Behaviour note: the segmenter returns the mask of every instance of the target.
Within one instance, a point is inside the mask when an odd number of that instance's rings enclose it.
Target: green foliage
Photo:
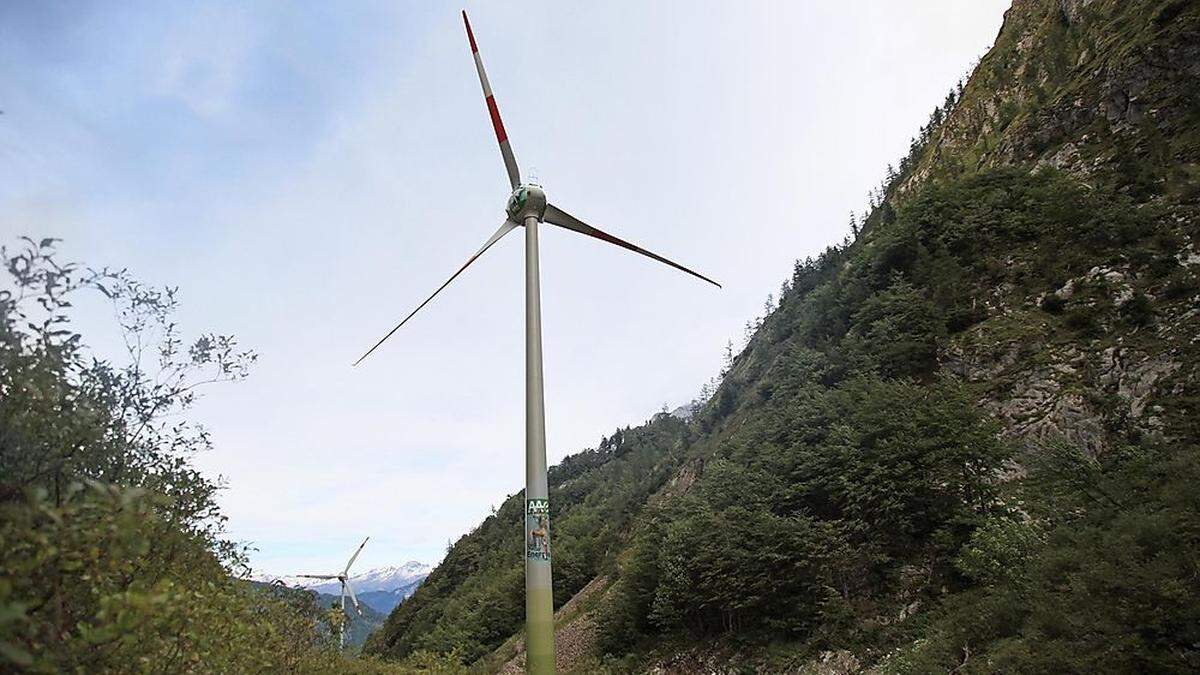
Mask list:
[[[678,506],[688,514],[668,523],[658,555],[659,581],[654,591],[650,622],[666,630],[684,628],[696,635],[762,625],[789,633],[803,629],[808,623],[822,595],[822,544],[829,538],[818,523],[804,516],[786,516],[735,503],[719,509],[700,501],[685,500]]]
[[[1200,499],[1194,487],[1200,476],[1200,456],[1194,448],[1130,448],[1100,462],[1066,445],[1057,443],[1029,460],[1030,477],[1016,487],[1031,520],[1001,519],[979,531],[959,563],[980,584],[967,592],[947,598],[938,609],[923,641],[888,663],[888,672],[932,672],[958,667],[960,672],[1050,672],[1073,673],[1114,672],[1193,672],[1200,667],[1200,572],[1194,554],[1200,544]]]
[[[662,547],[663,537],[663,521],[660,515],[652,510],[634,536],[625,558],[620,565],[620,579],[608,593],[609,601],[599,609],[598,623],[601,628],[598,638],[598,646],[601,652],[607,654],[624,654],[644,635],[652,632],[653,628],[650,618],[653,603],[660,578],[658,554]]]
[[[0,643],[7,658],[33,672],[182,672],[200,668],[220,672],[296,672],[322,665],[326,672],[335,672],[340,658],[328,643],[323,651],[314,628],[318,611],[308,593],[260,589],[232,577],[201,541],[156,515],[166,498],[134,488],[123,489],[96,483],[72,485],[56,507],[43,491],[1,505],[0,532],[4,572],[0,586],[0,603],[13,619],[0,628]]]
[[[934,579],[952,578],[951,560],[995,503],[994,477],[1008,453],[995,439],[995,429],[983,420],[960,389],[948,383],[933,387],[874,378],[856,378],[832,389],[798,382],[804,393],[755,414],[731,437],[688,495],[657,511],[635,539],[601,623],[601,645],[619,655],[632,641],[681,630],[695,636],[739,630],[798,636],[840,611],[830,594],[842,600],[895,585],[898,565],[915,558],[935,561]]]
[[[170,317],[177,305],[174,289],[159,290],[145,287],[124,272],[84,270],[75,264],[60,265],[53,258],[53,239],[36,244],[31,240],[18,252],[0,251],[14,287],[0,292],[0,386],[5,394],[0,400],[1,435],[0,474],[11,489],[43,488],[59,504],[68,485],[86,479],[140,487],[166,496],[157,515],[203,539],[225,562],[237,563],[236,551],[220,538],[222,520],[215,506],[216,485],[190,466],[189,457],[210,447],[205,430],[181,420],[204,385],[243,378],[256,355],[238,350],[233,337],[207,334],[185,345]],[[94,358],[82,348],[82,337],[70,328],[71,299],[88,291],[105,295],[112,302],[127,350],[128,362],[122,366]]]
[[[765,325],[777,344],[752,343],[739,358],[739,380],[726,380],[699,422],[713,435],[701,443],[712,457],[689,494],[643,518],[600,618],[601,648],[614,656],[667,635],[757,634],[833,644],[885,645],[906,635],[900,629],[862,628],[884,597],[933,597],[961,588],[966,598],[979,586],[1021,586],[1016,573],[1042,544],[1042,534],[1005,507],[997,479],[1008,458],[994,427],[977,409],[970,395],[954,384],[934,379],[938,349],[948,334],[987,319],[984,298],[1002,288],[1018,297],[1052,291],[1097,265],[1119,263],[1121,252],[1159,244],[1152,212],[1110,192],[1083,188],[1071,178],[1049,171],[998,170],[929,186],[902,203],[892,222],[875,221],[867,240],[798,265],[791,289]],[[1084,289],[1064,322],[1077,331],[1093,331],[1109,306],[1099,287]],[[769,543],[744,534],[739,522],[769,535]],[[804,584],[792,588],[774,572],[782,569]],[[1132,306],[1121,314],[1130,322],[1143,315]],[[754,546],[738,548],[739,535]],[[766,579],[771,591],[754,583]]]
[[[1041,308],[1047,312],[1053,314],[1061,314],[1067,302],[1060,296],[1054,293],[1048,293],[1043,298],[1040,304]]]
[[[1195,294],[1200,287],[1192,276],[1185,270],[1179,270],[1170,276],[1164,290],[1164,295],[1167,300],[1178,300],[1190,297]]]
[[[1131,200],[1106,190],[1090,190],[1074,179],[1048,169],[1033,173],[1018,168],[994,170],[928,186],[901,206],[897,231],[890,236],[906,240],[920,268],[900,267],[918,283],[929,283],[934,291],[951,292],[938,270],[952,259],[976,285],[958,289],[958,293],[973,293],[1006,281],[1028,292],[1047,290],[1101,262],[1117,260],[1122,250],[1148,238],[1156,231],[1153,209],[1137,208]],[[1013,265],[1018,258],[1027,264]]]
[[[1086,333],[1093,332],[1096,328],[1096,321],[1099,311],[1095,305],[1083,305],[1073,309],[1066,314],[1064,319],[1064,323],[1068,328],[1081,333]]]
[[[929,184],[903,201],[890,222],[878,218],[856,245],[828,250],[819,258],[797,265],[791,292],[766,324],[778,343],[796,335],[804,346],[827,353],[832,382],[850,373],[872,370],[888,377],[925,377],[936,369],[936,356],[947,337],[988,319],[988,298],[999,292],[1018,297],[1043,293],[1046,310],[1055,314],[1067,304],[1052,293],[1067,280],[1084,275],[1094,266],[1120,264],[1139,251],[1157,259],[1166,233],[1157,223],[1155,208],[1137,206],[1126,196],[1107,190],[1089,189],[1076,180],[1051,170],[996,169]],[[1067,312],[1065,323],[1073,330],[1086,333],[1096,329],[1101,308],[1082,305]],[[722,387],[716,398],[724,414],[737,407],[727,393],[733,387]]]
[[[1012,514],[1001,514],[986,520],[971,535],[966,545],[961,549],[955,562],[956,567],[964,576],[982,585],[1004,584],[1015,581],[1020,569],[1027,563],[1030,553],[1039,543],[1037,530]]]
[[[0,671],[17,667],[30,672],[384,672],[382,664],[364,660],[350,667],[319,628],[320,612],[308,593],[255,586],[232,575],[245,565],[241,550],[223,537],[223,521],[215,502],[216,485],[191,466],[190,456],[209,447],[205,431],[181,420],[203,385],[242,378],[255,358],[228,336],[204,335],[185,345],[170,318],[176,304],[174,289],[149,289],[122,272],[94,271],[54,261],[53,239],[2,252],[11,285],[0,293],[0,525]],[[128,364],[119,365],[92,357],[82,348],[82,337],[71,329],[72,301],[91,291],[112,300],[127,347]]]
[[[1148,297],[1138,292],[1118,307],[1120,316],[1131,325],[1137,327],[1142,327],[1147,325],[1153,320],[1154,310]]]
[[[408,674],[451,675],[461,675],[472,671],[462,665],[463,659],[458,650],[453,650],[447,653],[441,653],[422,650],[414,653],[401,660],[394,662],[375,661],[375,657],[368,657],[365,662],[369,663],[376,664],[376,668],[382,668],[384,663],[394,665],[394,669],[382,670],[377,672],[395,672]],[[354,665],[365,661],[359,658]],[[376,672],[364,670],[363,672]]]
[[[864,301],[854,316],[855,336],[861,340],[859,349],[868,355],[885,376],[913,376],[931,372],[936,366],[936,350],[939,339],[943,336],[945,321],[937,307],[901,276],[897,274],[888,287],[873,294]]]

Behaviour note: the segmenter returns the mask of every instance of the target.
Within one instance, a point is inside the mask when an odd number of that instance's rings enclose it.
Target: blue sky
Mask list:
[[[197,459],[204,470],[229,482],[221,498],[234,536],[259,547],[253,561],[263,572],[286,573],[336,566],[368,534],[363,568],[417,559],[430,562],[523,483],[523,307],[520,232],[508,236],[361,367],[349,364],[465,260],[499,224],[508,190],[458,14],[460,6],[438,3],[30,2],[0,4],[0,240],[22,235],[63,237],[63,257],[130,269],[147,283],[180,285],[183,329],[229,331],[260,353],[260,364],[246,382],[210,389],[194,413],[212,432],[216,448]],[[550,460],[595,445],[602,435],[689,400],[720,366],[721,353],[800,259],[845,236],[848,219],[936,105],[996,36],[1008,0],[861,2],[492,3],[467,6],[518,161],[558,204],[600,227],[721,280],[722,291],[639,257],[563,231],[544,232],[542,273]],[[112,322],[85,308],[85,329],[98,353],[112,349]]]

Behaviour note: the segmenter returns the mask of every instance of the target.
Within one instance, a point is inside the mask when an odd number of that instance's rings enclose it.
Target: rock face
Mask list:
[[[858,659],[849,651],[841,650],[823,652],[816,661],[802,670],[803,675],[848,675],[861,672],[861,666]]]
[[[1176,227],[1181,277],[1195,279],[1191,263],[1200,226],[1200,202],[1194,176],[1200,159],[1200,107],[1200,30],[1193,16],[1195,3],[1136,0],[1015,0],[993,49],[980,62],[955,109],[934,133],[911,173],[892,197],[896,203],[926,182],[997,166],[1053,167],[1087,180],[1098,174],[1126,176],[1130,198],[1160,211]],[[1073,337],[1069,346],[1049,327],[1040,309],[1046,297],[1012,297],[1000,289],[988,303],[988,320],[951,340],[939,357],[944,367],[971,382],[988,385],[981,401],[1003,422],[1006,435],[1030,446],[1061,437],[1097,453],[1113,442],[1111,429],[1129,426],[1139,434],[1160,435],[1169,430],[1156,399],[1167,396],[1185,397],[1197,380],[1195,344],[1188,336],[1200,333],[1196,304],[1164,308],[1149,326],[1133,327],[1102,319],[1095,335]],[[1122,308],[1142,296],[1153,300],[1164,288],[1125,266],[1092,268],[1085,276],[1066,280],[1055,295],[1059,305]],[[1102,289],[1090,297],[1079,299],[1080,288]],[[1001,337],[1017,331],[1019,338]]]
[[[1061,10],[1069,23],[1076,24],[1080,22],[1083,17],[1083,13],[1086,8],[1095,2],[1095,0],[1060,0],[1059,3]]]
[[[1200,147],[1195,142],[1199,122],[1194,114],[1200,95],[1200,35],[1193,22],[1175,20],[1188,9],[1191,1],[1153,2],[1146,0],[1017,0],[1009,11],[995,45],[972,74],[960,105],[937,131],[917,167],[898,192],[904,194],[930,178],[984,167],[1041,162],[1085,176],[1099,170],[1130,170],[1133,158],[1159,168],[1143,178],[1152,184],[1197,163]]]
[[[1169,354],[1161,354],[1154,358],[1119,347],[1110,347],[1101,354],[1101,366],[1100,383],[1111,390],[1115,389],[1117,396],[1128,405],[1129,416],[1135,419],[1141,419],[1145,413],[1149,403],[1158,390],[1157,385],[1166,378],[1179,370],[1183,364],[1171,359]]]

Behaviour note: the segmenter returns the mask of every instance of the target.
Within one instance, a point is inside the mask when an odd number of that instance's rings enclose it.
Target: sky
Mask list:
[[[500,224],[509,190],[456,5],[426,2],[26,2],[0,3],[0,243],[12,245],[20,235],[61,237],[60,258],[127,269],[146,284],[178,286],[183,333],[230,332],[260,356],[248,380],[208,388],[190,415],[210,430],[215,448],[195,458],[198,466],[227,485],[220,498],[233,538],[253,545],[252,562],[260,573],[285,574],[337,569],[366,535],[361,569],[418,560],[434,564],[452,543],[524,484],[523,232],[508,235],[362,365],[350,364],[464,262]],[[798,260],[844,238],[849,220],[949,90],[993,43],[1009,0],[866,0],[859,2],[466,3],[517,160],[558,205],[596,226],[714,277],[723,290],[646,259],[568,231],[543,227],[540,238],[549,461],[596,445],[604,435],[689,401],[720,368],[727,339],[740,347],[746,321],[757,317]],[[119,357],[111,313],[83,305],[78,326],[97,355]]]

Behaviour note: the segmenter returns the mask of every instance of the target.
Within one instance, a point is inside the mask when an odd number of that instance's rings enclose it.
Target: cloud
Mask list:
[[[245,80],[247,62],[259,45],[260,34],[248,9],[244,7],[213,4],[200,4],[195,12],[181,17],[164,31],[162,38],[159,72],[156,81],[156,94],[176,100],[198,116],[206,118],[223,118],[237,110],[237,99]]]

